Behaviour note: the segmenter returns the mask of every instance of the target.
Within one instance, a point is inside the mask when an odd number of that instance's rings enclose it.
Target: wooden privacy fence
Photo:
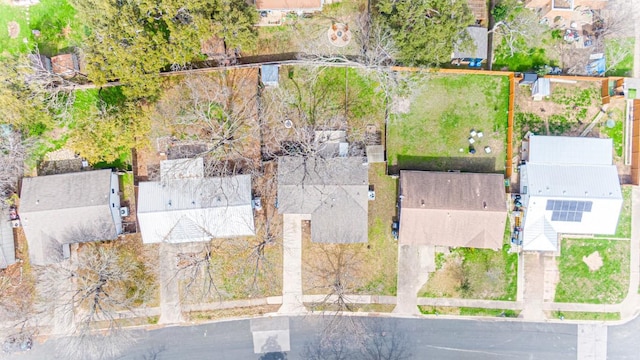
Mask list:
[[[632,122],[632,142],[631,171],[632,185],[640,185],[640,100],[634,100],[632,106],[633,117]]]

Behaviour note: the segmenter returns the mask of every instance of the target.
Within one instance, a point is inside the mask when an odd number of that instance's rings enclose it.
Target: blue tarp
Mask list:
[[[603,76],[605,72],[606,68],[606,61],[604,57],[601,58],[593,60],[587,65],[587,69],[586,70],[588,75],[596,75]]]

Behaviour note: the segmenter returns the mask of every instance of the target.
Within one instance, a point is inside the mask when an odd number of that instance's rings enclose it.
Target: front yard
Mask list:
[[[462,248],[451,249],[449,253],[437,252],[435,261],[436,265],[436,271],[430,274],[427,282],[419,292],[419,297],[442,297],[495,300],[515,301],[517,290],[517,265],[518,257],[516,253],[509,253],[509,230],[508,223],[505,232],[505,242],[502,249],[498,251],[488,249]]]
[[[560,280],[556,288],[555,297],[556,302],[608,304],[620,303],[626,296],[629,284],[629,240],[579,239],[562,239],[561,254],[559,261]]]
[[[417,73],[418,79],[409,80],[415,82],[413,94],[399,101],[410,103],[403,109],[399,109],[395,115],[391,117],[387,133],[387,148],[389,165],[401,169],[434,170],[438,171],[457,170],[480,172],[502,172],[505,168],[506,148],[505,144],[507,127],[508,101],[509,85],[507,77],[478,75],[433,75],[429,78]],[[472,146],[469,139],[471,130],[482,133],[482,137],[474,136]],[[475,154],[470,153],[471,147],[475,148]],[[485,152],[485,147],[490,147],[490,153]]]

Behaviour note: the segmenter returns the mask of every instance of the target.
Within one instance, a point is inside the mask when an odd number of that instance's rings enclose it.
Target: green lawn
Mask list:
[[[606,74],[608,76],[631,76],[633,68],[634,37],[629,38],[614,38],[605,40],[605,50],[607,59],[620,58],[620,54],[626,54],[614,68],[609,70]]]
[[[531,71],[543,66],[552,64],[553,62],[548,57],[544,48],[535,48],[531,49],[527,52],[519,52],[511,56],[507,49],[506,45],[500,44],[496,49],[495,61],[493,63],[493,69],[498,70],[506,69],[512,71]]]
[[[369,221],[368,234],[370,250],[368,252],[367,266],[372,272],[370,282],[361,290],[365,294],[396,295],[397,287],[397,244],[391,233],[392,220],[396,215],[397,187],[397,180],[385,175],[385,163],[370,164],[369,177],[369,183],[375,187],[376,199],[369,202]]]
[[[560,280],[556,288],[555,302],[591,303],[600,304],[613,304],[621,302],[627,294],[629,281],[629,240],[579,239],[562,239],[561,254],[559,261]],[[592,272],[582,259],[597,251],[600,255],[604,264],[598,269]]]
[[[623,137],[624,133],[623,128],[624,119],[621,117],[614,116],[613,118],[615,122],[615,126],[611,128],[607,127],[604,122],[600,127],[600,132],[613,140],[614,149],[616,157],[621,158],[623,154],[623,150],[624,144]]]
[[[380,91],[380,84],[372,74],[359,69],[339,67],[282,67],[280,71],[280,87],[291,95],[289,115],[294,121],[297,116],[309,124],[322,127],[331,125],[333,119],[346,118],[349,125],[351,137],[356,132],[361,133],[367,124],[376,124],[380,130],[384,124],[385,110],[385,101],[384,92]]]
[[[37,43],[41,53],[49,56],[57,54],[71,47],[79,45],[86,31],[85,27],[78,22],[75,9],[65,0],[41,0],[40,3],[29,7],[11,6],[4,3],[0,4],[0,48],[4,52],[11,54],[30,52]],[[7,26],[10,21],[16,21],[20,27],[20,32],[18,38],[12,39],[8,36]],[[37,37],[32,34],[32,30],[39,30],[41,35]],[[29,12],[29,23],[26,14],[27,8]]]
[[[422,306],[418,306],[421,314],[430,315],[451,315],[474,316],[503,317],[516,318],[520,314],[520,310],[500,309],[471,308],[465,307],[457,308],[459,307],[444,307]]]
[[[506,137],[509,87],[507,77],[480,75],[433,75],[430,79],[420,82],[411,98],[409,113],[396,115],[391,118],[387,133],[387,149],[390,165],[397,165],[400,169],[445,170],[460,170],[482,172],[503,172],[505,164],[505,143]],[[469,134],[471,130],[483,132],[484,138],[475,138],[475,154],[469,154]],[[484,150],[487,145],[492,149],[488,155]]]
[[[613,321],[621,319],[620,313],[616,312],[609,313],[603,312],[564,312],[556,311],[551,314],[551,316],[558,319],[571,320],[584,320],[607,321]]]

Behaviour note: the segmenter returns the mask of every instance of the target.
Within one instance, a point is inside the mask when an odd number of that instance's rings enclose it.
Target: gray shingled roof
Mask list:
[[[7,208],[1,210],[0,213],[0,269],[3,269],[12,264],[15,263],[15,246],[12,226],[9,220],[9,213]]]
[[[61,244],[69,243],[108,240],[116,239],[121,225],[115,223],[121,219],[113,214],[119,212],[119,203],[117,183],[112,194],[111,188],[112,170],[102,170],[23,178],[19,212],[29,247],[30,260],[33,264],[44,265],[58,261],[61,253]],[[116,200],[111,204],[112,198]]]
[[[488,32],[487,28],[475,26],[469,26],[466,30],[473,42],[475,46],[475,51],[472,52],[467,49],[460,49],[456,46],[452,59],[472,58],[486,59],[488,52]]]
[[[287,214],[311,214],[311,236],[313,242],[338,243],[368,242],[368,168],[365,158],[359,157],[315,158],[291,157],[281,157],[278,163],[278,208],[280,213]]]

